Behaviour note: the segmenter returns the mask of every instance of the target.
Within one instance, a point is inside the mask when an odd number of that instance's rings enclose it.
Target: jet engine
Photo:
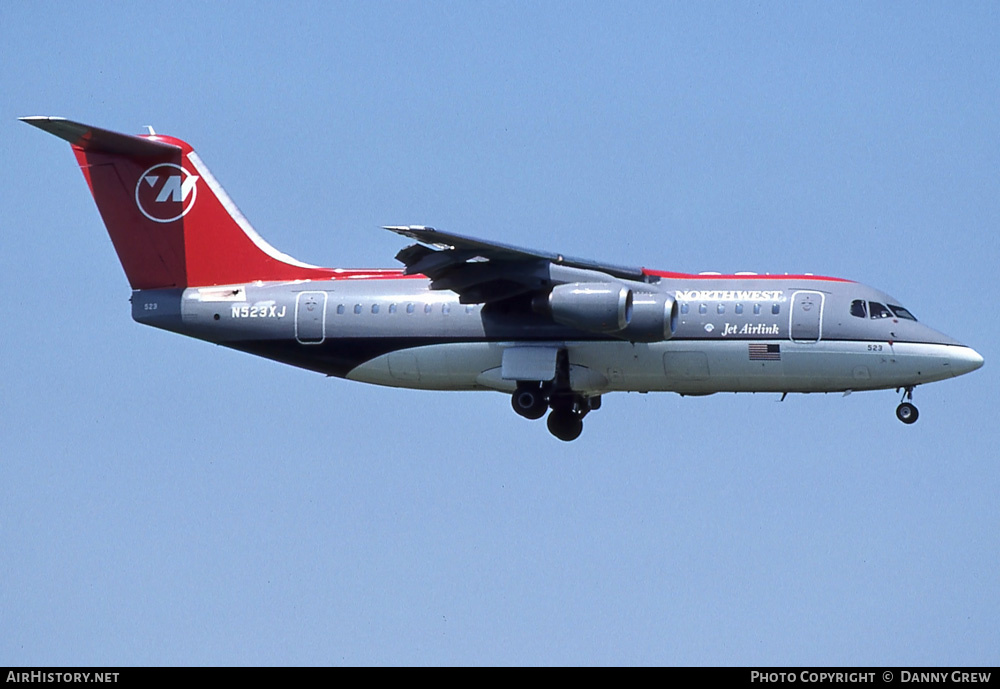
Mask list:
[[[656,342],[670,339],[676,331],[678,320],[678,307],[673,295],[661,293],[642,293],[634,292],[632,296],[632,315],[629,325],[618,335],[631,341]]]
[[[555,322],[584,331],[606,334],[636,342],[656,342],[670,339],[676,331],[678,320],[678,307],[673,295],[665,293],[636,292],[620,284],[597,282],[578,282],[558,285],[545,297],[536,298],[533,305],[536,311],[550,315]]]
[[[617,333],[626,328],[632,319],[632,291],[620,285],[605,283],[572,283],[558,285],[552,289],[547,298],[540,304],[536,303],[536,310],[548,312],[557,323],[590,332],[605,333]]]

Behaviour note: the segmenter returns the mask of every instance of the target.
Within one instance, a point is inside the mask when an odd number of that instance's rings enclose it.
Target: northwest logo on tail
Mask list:
[[[145,217],[156,222],[165,223],[180,219],[192,209],[196,199],[198,176],[191,173],[179,165],[172,163],[162,163],[151,167],[140,175],[135,191],[136,204]]]

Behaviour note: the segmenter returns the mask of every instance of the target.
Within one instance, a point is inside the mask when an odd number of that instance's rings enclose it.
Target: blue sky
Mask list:
[[[0,3],[0,130],[8,166],[0,174],[4,333],[0,465],[0,665],[251,664],[554,664],[927,665],[1000,663],[1000,563],[995,375],[1000,143],[1000,8],[994,3],[172,3],[169,13],[133,3],[29,3]],[[978,349],[987,365],[972,375],[916,390],[921,420],[910,428],[895,421],[893,392],[811,395],[610,396],[577,442],[565,445],[511,412],[507,397],[484,393],[425,393],[364,386],[312,374],[132,323],[126,281],[67,144],[16,121],[23,115],[56,115],[130,133],[148,125],[191,142],[260,233],[282,251],[315,264],[388,268],[405,241],[378,228],[385,224],[417,224],[615,263],[683,271],[811,272],[851,278],[889,291],[925,322]]]

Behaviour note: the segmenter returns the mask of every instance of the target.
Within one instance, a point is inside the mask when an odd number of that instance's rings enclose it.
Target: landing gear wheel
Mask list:
[[[547,426],[550,432],[558,439],[568,442],[576,439],[581,435],[583,427],[582,418],[576,412],[571,409],[555,409],[549,415],[547,421]]]
[[[917,421],[919,414],[917,408],[912,404],[908,402],[903,402],[896,408],[896,417],[902,422],[906,424],[912,424]]]
[[[545,413],[548,407],[547,400],[540,387],[534,386],[520,386],[512,396],[511,403],[515,412],[524,417],[533,420],[541,418]]]

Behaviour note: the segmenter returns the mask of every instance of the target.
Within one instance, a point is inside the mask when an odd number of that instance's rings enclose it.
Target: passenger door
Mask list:
[[[820,341],[822,332],[822,317],[825,295],[817,291],[798,291],[793,294],[790,318],[790,340],[797,342],[809,343]]]
[[[297,341],[302,344],[321,344],[325,339],[325,319],[327,300],[327,293],[319,291],[300,292],[296,297],[295,318],[295,336]]]

